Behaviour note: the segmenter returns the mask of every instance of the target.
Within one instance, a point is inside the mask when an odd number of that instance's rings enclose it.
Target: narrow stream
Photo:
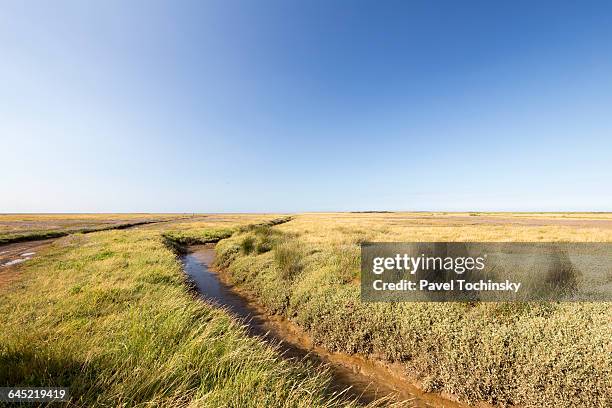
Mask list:
[[[309,336],[296,325],[287,320],[277,316],[269,316],[255,303],[236,289],[226,284],[223,279],[212,267],[215,255],[213,246],[196,245],[189,248],[189,252],[182,257],[184,269],[195,285],[199,294],[207,301],[226,308],[237,317],[243,320],[250,334],[258,336],[271,343],[280,345],[280,350],[286,358],[306,359],[329,367],[332,373],[334,392],[346,390],[346,394],[364,404],[386,397],[390,403],[405,403],[400,406],[437,408],[446,407],[450,408],[465,407],[461,404],[445,399],[436,394],[423,393],[401,376],[401,367],[391,367],[371,361],[359,356],[342,353],[332,353],[321,347],[315,346]]]

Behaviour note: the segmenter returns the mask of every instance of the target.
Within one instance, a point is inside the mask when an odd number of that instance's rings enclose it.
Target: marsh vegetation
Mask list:
[[[304,363],[284,360],[275,348],[247,335],[244,327],[226,312],[196,299],[187,287],[180,262],[158,231],[112,231],[61,238],[22,270],[20,279],[0,289],[0,380],[2,386],[69,386],[73,397],[70,406],[252,406],[343,406],[352,404],[329,392],[329,375],[325,372],[315,372]]]
[[[296,216],[292,222],[276,227],[272,230],[245,231],[220,242],[217,248],[218,265],[227,269],[231,282],[246,289],[272,313],[287,317],[309,332],[317,343],[329,349],[403,364],[408,375],[425,390],[452,394],[467,402],[485,401],[495,405],[514,405],[538,407],[578,406],[609,407],[612,397],[609,380],[612,376],[611,304],[605,303],[361,303],[359,295],[359,243],[366,241],[378,242],[449,241],[583,241],[612,242],[611,218],[599,214],[590,219],[581,214],[574,218],[556,214],[519,215],[343,214],[306,214]],[[251,250],[256,242],[267,242],[270,251]]]
[[[359,243],[366,241],[612,241],[612,217],[605,214],[515,214],[346,213],[342,214],[297,214],[290,219],[277,215],[209,215],[196,219],[178,219],[135,229],[74,234],[56,240],[26,263],[0,270],[0,275],[11,269],[18,276],[0,287],[0,385],[71,386],[74,406],[335,406],[356,404],[338,396],[327,373],[302,361],[284,359],[277,348],[249,335],[243,325],[224,310],[196,299],[189,289],[176,252],[190,243],[216,242],[217,264],[231,283],[257,301],[266,312],[291,321],[307,333],[316,345],[330,351],[401,365],[404,375],[424,390],[445,393],[466,402],[485,401],[495,405],[518,405],[528,407],[584,406],[605,408],[611,404],[612,350],[611,328],[612,306],[608,303],[416,303],[362,304],[359,298]]]

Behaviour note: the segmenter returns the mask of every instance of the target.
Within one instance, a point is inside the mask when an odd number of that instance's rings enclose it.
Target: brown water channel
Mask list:
[[[215,254],[212,246],[199,245],[190,247],[188,253],[182,257],[185,272],[193,282],[199,294],[207,301],[226,308],[230,313],[243,320],[250,334],[259,337],[268,342],[279,346],[285,358],[307,359],[315,363],[318,367],[329,367],[332,375],[334,392],[342,392],[364,404],[383,398],[390,404],[409,407],[466,407],[435,394],[424,393],[403,377],[401,366],[392,366],[370,360],[361,356],[342,353],[332,353],[319,346],[315,346],[309,336],[295,324],[283,318],[266,314],[254,300],[226,283],[223,274],[212,268]]]

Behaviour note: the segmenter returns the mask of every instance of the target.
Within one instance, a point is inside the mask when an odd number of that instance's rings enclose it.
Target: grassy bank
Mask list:
[[[325,374],[317,374],[302,364],[283,360],[274,349],[256,339],[248,337],[243,329],[224,312],[197,300],[187,291],[180,264],[158,231],[135,231],[131,230],[68,236],[58,240],[46,252],[22,267],[20,280],[0,289],[0,386],[69,386],[73,397],[70,406],[197,406],[210,407],[229,406],[252,407],[303,406],[339,406],[341,402],[326,397],[328,378]]]
[[[202,222],[195,222],[173,225],[171,229],[163,232],[163,237],[165,238],[168,245],[176,249],[180,246],[185,246],[199,244],[215,243],[223,239],[228,238],[234,233],[255,228],[268,227],[279,225],[290,221],[292,217],[283,216],[271,218],[269,217],[262,219],[246,219],[251,222],[246,223],[241,219],[242,222],[238,224],[234,222],[230,225],[224,225],[221,223],[213,223],[207,222],[205,228]]]
[[[612,305],[608,303],[528,303],[506,304],[427,303],[361,304],[359,298],[359,242],[369,241],[612,241],[609,215],[598,215],[594,223],[587,215],[565,216],[543,214],[538,216],[501,214],[489,216],[472,215],[392,214],[312,214],[296,216],[293,221],[274,228],[262,227],[245,230],[217,244],[217,263],[228,270],[231,281],[250,291],[271,312],[286,316],[308,331],[318,343],[331,350],[364,354],[385,360],[404,363],[407,373],[426,390],[448,392],[469,403],[482,400],[495,404],[534,407],[607,407],[612,405]]]

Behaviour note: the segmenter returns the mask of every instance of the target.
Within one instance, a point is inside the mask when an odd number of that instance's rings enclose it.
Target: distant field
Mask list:
[[[142,224],[162,222],[169,223],[160,225],[159,229],[188,231],[202,226],[201,222],[205,222],[207,226],[214,225],[234,225],[241,222],[255,222],[271,218],[267,215],[235,214],[163,214],[133,213],[131,214],[0,214],[0,244],[5,243],[26,240],[52,238],[76,232],[86,232],[132,226]]]
[[[22,239],[40,239],[60,236],[67,233],[97,230],[148,222],[169,220],[186,217],[186,214],[146,214],[141,214],[0,214],[0,243],[10,242]]]

